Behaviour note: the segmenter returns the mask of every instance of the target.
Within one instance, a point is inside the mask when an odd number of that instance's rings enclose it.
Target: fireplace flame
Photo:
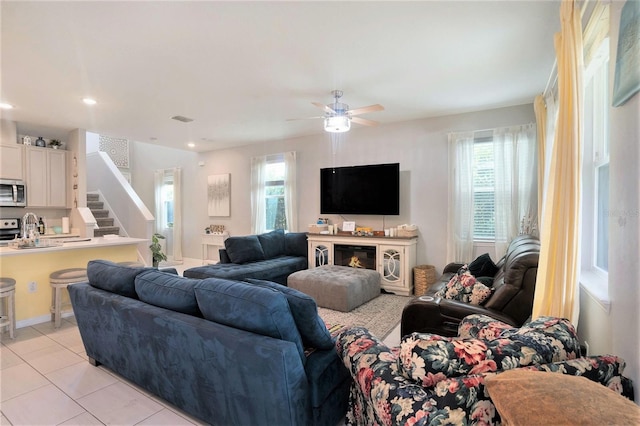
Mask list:
[[[348,266],[356,268],[364,268],[364,267],[360,261],[357,256],[352,256],[348,265]]]

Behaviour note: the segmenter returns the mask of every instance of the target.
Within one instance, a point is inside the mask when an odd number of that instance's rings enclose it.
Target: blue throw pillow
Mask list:
[[[291,256],[296,256],[307,257],[308,247],[307,236],[306,232],[291,232],[285,234],[285,254]]]
[[[90,260],[87,266],[87,275],[90,285],[109,292],[136,299],[138,298],[135,288],[135,279],[137,275],[143,272],[156,269],[145,267],[134,267],[119,265],[113,262],[106,260]]]
[[[303,344],[295,323],[286,296],[274,289],[254,285],[244,282],[212,278],[198,282],[195,286],[196,298],[199,308],[205,319],[236,328],[286,341],[293,342],[296,346],[303,362],[305,361]]]
[[[280,229],[265,233],[257,236],[263,250],[266,259],[270,259],[285,254],[285,243],[284,230]]]
[[[170,273],[154,270],[140,273],[135,279],[135,289],[140,300],[147,303],[174,311],[197,316],[201,316],[196,299],[195,294],[194,287],[200,280],[181,277]]]
[[[324,322],[318,314],[316,302],[312,297],[295,289],[284,286],[280,284],[264,280],[249,278],[245,280],[250,283],[275,289],[285,295],[289,304],[292,314],[305,346],[318,349],[330,349],[334,347],[334,342]]]
[[[256,234],[247,236],[230,237],[225,240],[225,248],[232,263],[241,264],[254,261],[265,260],[264,252]]]

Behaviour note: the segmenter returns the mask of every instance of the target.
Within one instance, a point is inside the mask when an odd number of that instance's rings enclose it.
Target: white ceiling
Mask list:
[[[559,28],[559,1],[504,1],[342,2],[270,2],[178,2],[1,2],[1,61],[0,100],[15,105],[14,110],[2,111],[2,118],[18,122],[19,132],[60,131],[63,139],[69,129],[79,128],[109,136],[185,149],[190,140],[201,151],[322,133],[322,120],[286,120],[323,114],[311,102],[331,103],[331,89],[344,90],[343,101],[353,108],[380,103],[386,110],[360,116],[386,123],[528,103],[545,88],[554,60],[553,35]],[[85,95],[97,99],[98,104],[89,108],[80,101]],[[177,114],[195,119],[187,124],[170,119]]]

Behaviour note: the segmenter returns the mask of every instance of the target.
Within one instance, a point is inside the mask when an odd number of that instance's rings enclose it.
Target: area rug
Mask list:
[[[380,296],[356,308],[350,312],[342,312],[320,307],[318,307],[318,312],[320,316],[326,323],[333,324],[338,324],[350,326],[361,326],[366,328],[374,335],[382,340],[399,324],[403,308],[414,297],[410,296],[401,296],[389,294],[381,294]]]

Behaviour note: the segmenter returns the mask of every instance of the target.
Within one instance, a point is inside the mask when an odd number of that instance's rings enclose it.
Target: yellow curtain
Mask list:
[[[537,173],[538,191],[538,229],[540,229],[541,223],[543,202],[544,190],[545,159],[546,139],[546,120],[547,116],[545,103],[543,95],[537,95],[534,101],[534,110],[536,119],[537,129],[538,157],[538,169]]]
[[[580,203],[581,187],[582,142],[582,80],[583,58],[581,14],[574,0],[563,0],[560,9],[561,31],[555,35],[555,46],[557,58],[558,82],[558,122],[551,157],[551,167],[544,202],[544,208],[541,233],[541,249],[533,311],[533,318],[546,315],[568,318],[573,324],[577,324],[579,310],[578,295]]]

